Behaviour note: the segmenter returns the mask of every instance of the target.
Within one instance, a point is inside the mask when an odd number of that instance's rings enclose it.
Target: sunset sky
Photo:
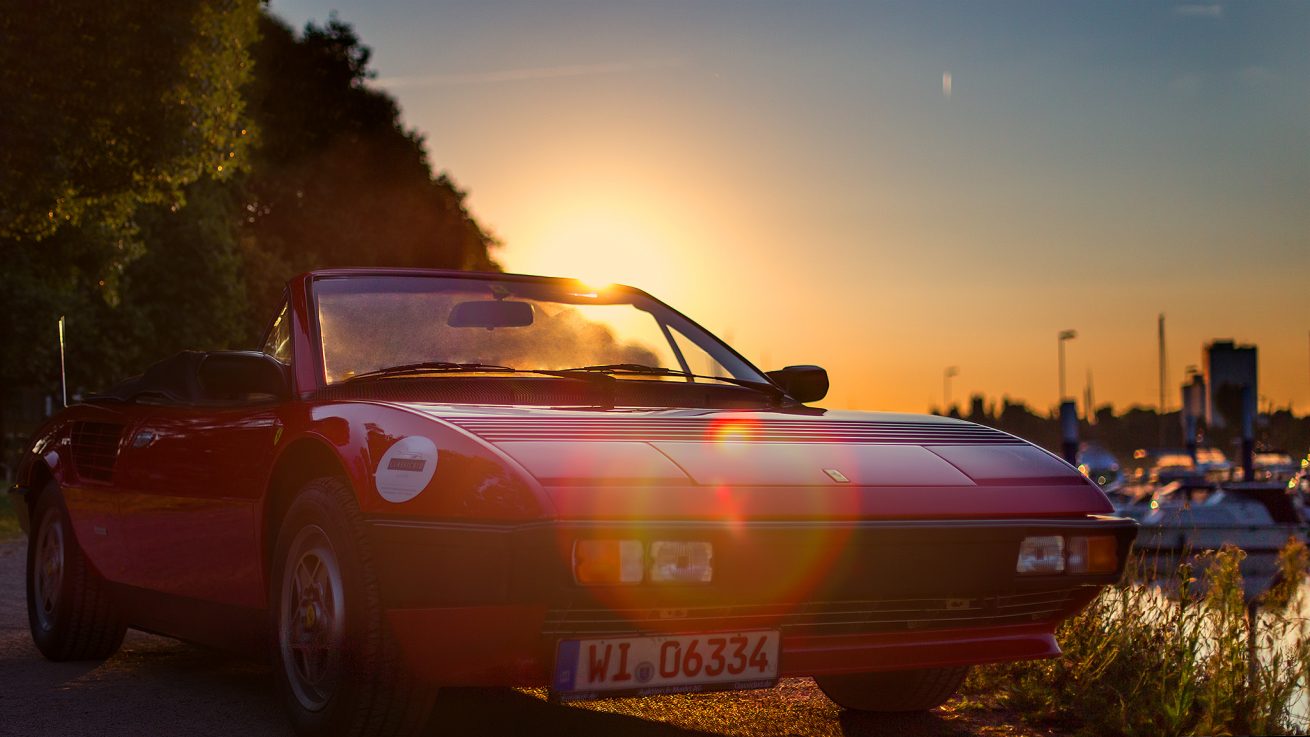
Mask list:
[[[834,387],[825,406],[920,411],[942,403],[944,367],[959,366],[953,397],[1009,395],[1043,411],[1057,402],[1057,333],[1077,329],[1068,347],[1068,385],[1080,398],[1090,370],[1098,404],[1157,404],[1156,315],[1167,313],[1171,406],[1188,365],[1200,365],[1202,342],[1225,337],[1259,345],[1262,401],[1310,413],[1310,3],[941,3],[707,2],[613,3],[273,0],[272,9],[297,28],[337,10],[373,49],[378,84],[399,99],[406,123],[426,136],[433,164],[468,190],[472,213],[505,243],[497,256],[507,270],[622,282],[645,288],[727,339],[763,368],[815,362],[829,369]]]

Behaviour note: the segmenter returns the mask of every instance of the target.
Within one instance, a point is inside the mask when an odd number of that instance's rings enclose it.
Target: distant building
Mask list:
[[[1182,423],[1184,442],[1190,446],[1196,442],[1199,422],[1205,415],[1208,397],[1205,378],[1193,367],[1188,367],[1188,383],[1183,384],[1181,388],[1181,404],[1180,419]]]
[[[1205,378],[1192,367],[1189,367],[1188,382],[1182,385],[1181,390],[1182,409],[1185,414],[1197,419],[1205,417],[1207,399],[1206,384]]]
[[[1204,347],[1204,373],[1207,386],[1205,416],[1208,426],[1218,428],[1241,423],[1242,401],[1243,391],[1249,387],[1253,397],[1258,397],[1258,371],[1257,348],[1249,345],[1239,346],[1231,340],[1215,340]]]

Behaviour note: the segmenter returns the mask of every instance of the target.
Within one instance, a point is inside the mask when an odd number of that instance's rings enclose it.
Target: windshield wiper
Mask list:
[[[703,375],[676,369],[633,363],[617,363],[586,366],[556,370],[535,370],[534,373],[566,376],[584,374],[665,376],[692,379],[704,379],[724,382],[750,389],[769,395],[774,401],[781,401],[786,395],[782,390],[772,384],[721,376]]]
[[[461,363],[437,361],[396,365],[366,372],[349,377],[343,380],[347,382],[362,379],[405,374],[410,373],[444,373],[467,372],[507,372],[512,373],[517,370],[511,367],[492,364],[474,363]]]
[[[640,375],[712,380],[733,384],[768,395],[774,402],[780,402],[786,395],[782,390],[772,384],[728,377],[697,374],[669,368],[633,363],[603,364],[554,370],[550,369],[520,369],[494,364],[433,361],[397,365],[366,372],[346,378],[343,382],[416,373],[476,373],[483,372],[536,374],[571,379],[613,382],[616,375]]]

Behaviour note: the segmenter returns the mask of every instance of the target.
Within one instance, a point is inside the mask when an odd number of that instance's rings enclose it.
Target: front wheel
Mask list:
[[[58,484],[53,480],[41,490],[34,506],[26,560],[26,595],[30,632],[37,649],[51,661],[104,660],[119,650],[126,629],[116,615],[104,581],[86,558],[75,537]]]
[[[276,643],[276,676],[296,731],[303,735],[343,737],[349,735],[411,735],[421,729],[430,710],[436,691],[410,677],[387,628],[362,519],[349,485],[339,478],[322,478],[307,483],[290,506],[279,531],[270,583],[270,599]]]
[[[846,709],[870,712],[902,712],[925,711],[941,705],[953,696],[968,675],[970,667],[965,667],[879,672],[815,677],[816,683],[829,699]]]

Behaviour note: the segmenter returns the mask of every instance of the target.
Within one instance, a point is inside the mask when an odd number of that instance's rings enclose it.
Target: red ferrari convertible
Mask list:
[[[688,318],[638,289],[540,277],[417,270],[322,270],[296,277],[258,352],[184,352],[58,414],[35,434],[12,492],[28,537],[27,589],[31,636],[52,660],[107,658],[131,627],[271,658],[294,725],[303,734],[406,734],[421,726],[439,686],[544,685],[557,700],[765,687],[786,676],[811,676],[844,708],[875,711],[928,709],[950,697],[972,664],[1056,656],[1055,628],[1119,576],[1137,527],[1115,517],[1102,491],[1062,460],[1011,435],[966,422],[933,416],[828,411],[810,406],[827,393],[826,372],[798,365],[765,373]]]

